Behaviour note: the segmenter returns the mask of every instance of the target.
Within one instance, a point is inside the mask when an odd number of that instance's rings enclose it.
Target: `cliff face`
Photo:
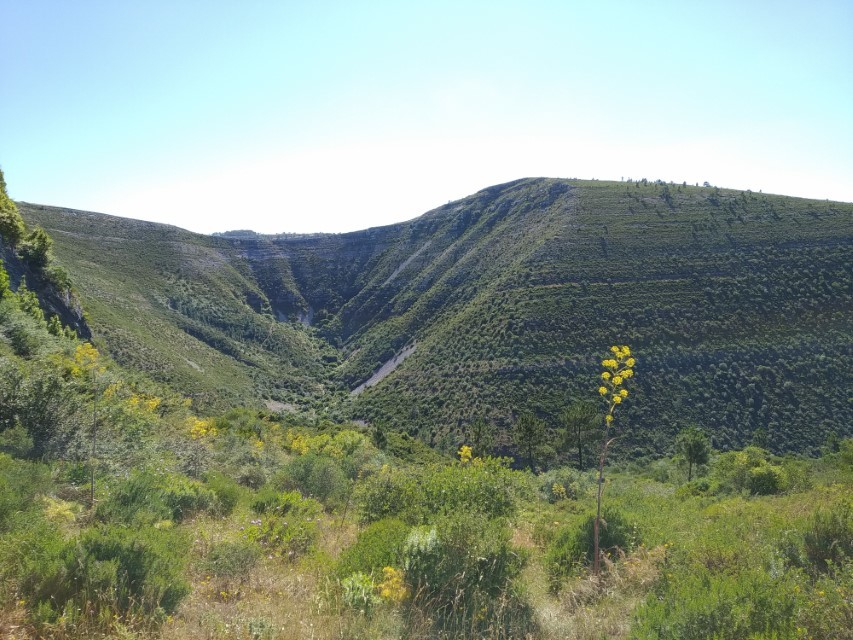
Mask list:
[[[64,327],[69,327],[75,331],[78,336],[84,339],[91,339],[91,333],[85,318],[80,300],[72,290],[67,288],[61,290],[31,269],[10,249],[0,242],[0,258],[10,277],[11,288],[17,292],[23,278],[27,283],[28,288],[37,294],[41,306],[47,316],[57,315]]]
[[[837,380],[851,381],[848,369],[822,354],[849,352],[853,303],[853,205],[678,185],[526,179],[492,187],[401,224],[338,235],[269,236],[247,233],[201,236],[167,226],[25,204],[19,206],[26,220],[43,225],[56,240],[55,253],[79,287],[96,336],[130,365],[141,366],[209,402],[245,401],[249,397],[338,409],[351,416],[403,428],[439,444],[455,442],[473,418],[484,417],[510,432],[515,415],[529,409],[552,421],[569,398],[594,394],[598,361],[613,343],[630,343],[639,360],[636,394],[624,413],[635,453],[666,448],[672,433],[690,421],[708,427],[720,447],[742,445],[757,431],[767,432],[776,450],[808,449],[821,442],[831,428],[850,429],[851,408]],[[343,399],[380,370],[390,373],[349,400]]]

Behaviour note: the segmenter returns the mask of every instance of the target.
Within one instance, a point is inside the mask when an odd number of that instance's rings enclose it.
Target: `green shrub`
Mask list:
[[[380,472],[361,481],[356,491],[356,499],[363,522],[371,522],[387,517],[397,517],[411,524],[424,523],[437,516],[465,513],[475,513],[487,519],[511,516],[517,511],[518,496],[526,490],[523,474],[508,469],[501,460],[490,458],[480,462],[439,466],[435,465],[411,471],[403,471],[384,467]]]
[[[403,551],[403,564],[407,586],[411,597],[411,605],[451,637],[477,635],[500,618],[500,625],[526,626],[530,623],[529,609],[515,590],[514,583],[525,564],[527,556],[512,546],[508,526],[500,519],[487,520],[475,513],[461,513],[454,516],[439,518],[434,524],[414,528],[407,537]],[[514,616],[503,618],[496,614],[500,611],[514,611]]]
[[[247,495],[247,490],[241,486],[236,481],[225,475],[217,472],[211,472],[206,477],[206,486],[214,493],[216,500],[215,511],[217,514],[225,516],[231,514],[243,496]]]
[[[561,579],[592,563],[594,552],[594,529],[595,515],[590,515],[578,526],[569,525],[561,528],[549,546],[545,557],[552,589],[557,590]],[[613,508],[603,508],[600,530],[600,550],[611,557],[616,555],[619,551],[628,552],[641,542],[637,525],[629,521],[620,511]]]
[[[231,578],[241,578],[246,576],[255,565],[260,555],[260,551],[255,544],[244,541],[231,542],[225,541],[213,546],[204,561],[203,566],[206,571],[218,577]]]
[[[750,493],[754,495],[771,495],[782,492],[786,485],[786,479],[782,467],[767,463],[763,463],[750,469],[747,485]]]
[[[217,504],[216,494],[201,483],[179,474],[157,474],[143,471],[132,473],[129,478],[118,483],[112,490],[108,498],[97,507],[97,515],[103,521],[142,524],[150,524],[160,520],[173,520],[178,522],[195,513],[205,511],[213,511]]]
[[[7,530],[11,527],[10,519],[18,512],[27,511],[33,507],[36,496],[47,491],[51,487],[50,471],[47,465],[25,461],[15,460],[6,454],[0,452],[0,534]]]
[[[403,547],[411,528],[400,520],[392,518],[387,518],[370,524],[360,532],[355,543],[342,552],[337,564],[336,573],[340,576],[345,576],[359,572],[370,575],[374,575],[383,568],[387,566],[397,567],[401,566]]]
[[[827,572],[842,565],[846,561],[853,561],[853,506],[847,503],[832,511],[822,511],[815,514],[808,529],[803,535],[803,547],[804,555],[810,566],[820,572]]]
[[[311,498],[304,498],[297,492],[278,492],[270,487],[261,490],[252,505],[252,509],[262,517],[253,521],[248,531],[248,539],[257,543],[275,553],[291,559],[304,554],[311,549],[319,534],[318,525],[319,516],[322,512],[322,504]]]
[[[797,605],[793,584],[783,578],[774,577],[762,569],[746,569],[735,574],[712,572],[702,566],[693,566],[670,577],[667,573],[637,612],[630,637],[635,640],[705,640],[709,638],[724,638],[734,640],[748,640],[754,638],[792,638]]]
[[[341,465],[334,459],[329,457],[312,453],[297,456],[290,460],[283,471],[270,482],[278,488],[291,490],[298,489],[302,494],[315,498],[328,507],[337,507],[342,506],[346,503],[351,487],[349,480]]]
[[[341,594],[343,603],[348,607],[358,611],[366,615],[370,613],[373,608],[381,602],[380,598],[376,593],[374,584],[370,576],[360,572],[356,572],[341,580]]]
[[[52,550],[56,555],[42,559],[31,571],[20,587],[28,602],[28,607],[46,622],[53,622],[62,615],[68,623],[84,622],[112,622],[113,617],[137,616],[155,624],[174,611],[191,589],[182,577],[189,545],[185,537],[174,530],[159,530],[147,527],[141,529],[118,526],[105,526],[84,532],[79,538],[67,542],[60,548],[54,543]]]
[[[544,473],[538,476],[539,488],[540,495],[549,502],[553,503],[563,499],[576,499],[588,485],[588,478],[583,472],[567,467],[561,467]]]

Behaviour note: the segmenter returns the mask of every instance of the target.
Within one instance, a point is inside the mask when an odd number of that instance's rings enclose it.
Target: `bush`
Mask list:
[[[392,518],[388,518],[372,523],[360,532],[355,543],[343,551],[338,561],[336,573],[340,576],[346,576],[359,572],[370,575],[374,575],[386,566],[401,567],[403,547],[411,528],[400,520]]]
[[[247,575],[255,565],[259,557],[260,552],[257,546],[244,540],[235,542],[224,542],[214,545],[203,562],[203,566],[206,571],[218,577],[231,578],[241,578]]]
[[[735,640],[747,640],[753,638],[793,638],[794,618],[797,607],[792,584],[761,569],[746,570],[733,575],[726,573],[716,574],[703,567],[694,567],[670,577],[666,574],[638,611],[630,638],[637,640],[704,640],[708,638],[725,638]]]
[[[576,499],[587,485],[587,476],[580,471],[567,467],[562,467],[557,469],[551,470],[538,476],[540,495],[551,503],[564,499]]]
[[[207,487],[214,493],[216,499],[215,512],[219,515],[225,516],[231,514],[243,496],[249,493],[235,481],[229,477],[217,472],[212,472],[207,475],[206,480]]]
[[[59,549],[53,540],[53,556],[42,557],[37,565],[30,567],[30,573],[20,586],[31,610],[44,622],[54,622],[62,615],[69,624],[80,622],[111,624],[114,618],[141,617],[145,622],[157,623],[174,611],[191,589],[182,576],[189,547],[186,538],[175,531],[150,528],[131,529],[120,526],[107,526],[84,532],[78,539],[67,542]]]
[[[820,511],[813,517],[810,528],[806,531],[803,537],[803,547],[804,555],[810,566],[820,572],[829,572],[835,567],[841,566],[844,562],[853,560],[853,508],[850,504],[846,504],[833,511]]]
[[[297,489],[305,495],[315,498],[330,508],[343,506],[346,502],[350,491],[350,483],[341,465],[335,460],[331,458],[312,453],[294,457],[286,466],[284,471],[272,480],[272,484],[278,488],[291,490]]]
[[[102,521],[119,522],[130,524],[151,524],[160,520],[173,520],[178,522],[195,513],[202,511],[213,511],[217,505],[217,495],[202,484],[178,474],[157,474],[142,471],[132,473],[130,477],[117,485],[106,500],[97,507],[97,515]]]
[[[749,492],[754,495],[772,495],[781,492],[786,485],[786,480],[784,472],[781,467],[767,463],[763,463],[749,470],[748,485]]]
[[[502,461],[492,458],[472,463],[440,466],[435,465],[414,471],[401,471],[385,467],[378,473],[362,481],[356,491],[356,499],[363,521],[371,522],[387,517],[397,517],[411,524],[424,523],[437,516],[465,513],[475,513],[487,519],[512,516],[517,511],[517,498],[525,489],[523,475],[505,467]]]
[[[374,607],[382,601],[375,591],[375,586],[370,576],[360,572],[356,572],[341,580],[342,600],[346,606],[361,612],[363,614],[369,614]]]
[[[487,520],[476,514],[462,513],[453,516],[440,518],[431,526],[416,527],[409,534],[404,545],[403,560],[407,590],[411,595],[411,605],[450,636],[461,635],[468,637],[475,635],[498,620],[501,626],[527,626],[530,622],[529,609],[514,590],[514,581],[524,567],[527,557],[511,545],[509,529],[502,520]],[[513,611],[514,615],[503,617],[496,613]]]
[[[278,554],[292,559],[309,551],[318,536],[318,519],[322,511],[322,505],[314,499],[304,498],[297,492],[277,492],[271,488],[263,488],[252,504],[252,509],[263,517],[252,521],[252,526],[248,532],[248,538]]]
[[[592,563],[594,552],[594,529],[595,515],[589,515],[580,526],[564,526],[554,538],[546,553],[546,562],[552,589],[557,591],[561,579]],[[614,556],[621,551],[626,552],[634,548],[640,541],[640,535],[636,524],[631,522],[618,510],[611,508],[605,508],[602,513],[600,532],[600,551],[610,556]]]

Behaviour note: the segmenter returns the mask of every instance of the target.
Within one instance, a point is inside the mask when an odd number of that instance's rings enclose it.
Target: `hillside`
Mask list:
[[[850,436],[853,411],[849,399],[853,288],[853,205],[717,189],[662,184],[528,179],[491,187],[405,223],[348,234],[299,236],[239,233],[208,237],[161,225],[23,203],[19,209],[28,223],[43,225],[55,240],[54,254],[76,282],[94,336],[120,363],[144,370],[204,403],[220,406],[251,398],[328,411],[407,431],[446,449],[460,442],[469,422],[481,416],[505,430],[499,444],[510,448],[509,430],[520,412],[530,409],[553,423],[568,399],[594,395],[598,359],[612,342],[630,344],[639,357],[636,397],[624,414],[631,431],[622,452],[636,455],[666,448],[673,433],[691,421],[709,429],[718,448],[740,447],[754,439],[777,451],[814,451],[831,432]],[[384,378],[355,396],[349,394],[405,349],[407,356]]]

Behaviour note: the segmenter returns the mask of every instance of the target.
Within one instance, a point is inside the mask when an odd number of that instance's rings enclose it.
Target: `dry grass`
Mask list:
[[[603,637],[616,640],[628,637],[634,610],[644,599],[657,578],[667,550],[663,546],[652,549],[641,548],[615,563],[607,560],[604,573],[597,579],[591,576],[583,576],[569,580],[557,598],[547,593],[547,578],[543,567],[533,564],[530,568],[524,582],[532,586],[531,597],[543,640],[598,640]]]

